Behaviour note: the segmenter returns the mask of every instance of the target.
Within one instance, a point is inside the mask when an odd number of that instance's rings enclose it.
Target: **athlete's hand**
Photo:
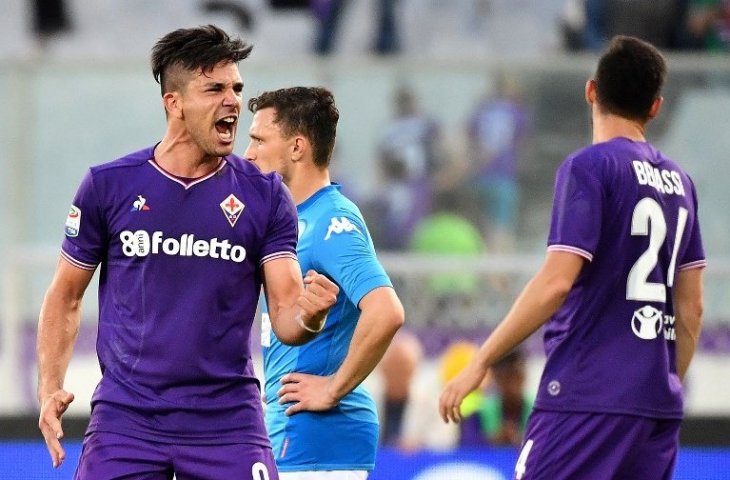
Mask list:
[[[39,428],[42,433],[47,447],[53,463],[54,468],[59,467],[65,458],[65,452],[61,445],[60,440],[64,435],[61,423],[61,418],[74,398],[73,394],[62,389],[60,389],[55,392],[41,399],[41,407],[39,421]]]
[[[319,330],[322,325],[329,310],[336,302],[339,289],[337,285],[324,275],[318,273],[313,270],[309,270],[303,280],[305,287],[303,294],[299,297],[297,303],[302,312],[302,318],[303,323],[313,330]]]
[[[439,412],[441,417],[445,423],[452,421],[455,423],[460,423],[462,417],[460,408],[463,400],[468,394],[477,389],[483,380],[487,372],[471,361],[459,374],[446,384],[441,394],[439,404]]]
[[[331,385],[332,377],[328,377],[301,373],[290,373],[283,376],[281,380],[282,386],[277,393],[279,397],[279,404],[295,403],[284,412],[288,416],[295,414],[301,411],[321,411],[328,410],[336,406],[339,400],[331,392]]]

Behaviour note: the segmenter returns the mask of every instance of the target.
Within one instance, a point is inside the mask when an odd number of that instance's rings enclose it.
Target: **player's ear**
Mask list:
[[[652,119],[656,117],[659,113],[663,104],[663,97],[659,95],[653,102],[648,113],[648,119]]]
[[[292,160],[295,162],[301,161],[303,159],[305,152],[308,147],[308,143],[305,137],[301,135],[296,135],[293,137],[292,150]]]
[[[172,91],[173,92],[168,92],[163,95],[163,104],[168,115],[168,116],[176,118],[182,118],[182,108],[181,99],[179,93]]]
[[[587,103],[591,106],[595,103],[597,95],[596,88],[596,83],[594,79],[590,79],[586,82],[585,89],[585,99]]]

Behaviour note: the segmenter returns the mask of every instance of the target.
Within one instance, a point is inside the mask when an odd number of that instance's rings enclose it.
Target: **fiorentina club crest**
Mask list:
[[[234,226],[241,214],[245,206],[241,201],[232,194],[230,194],[220,205],[228,221],[232,227]]]

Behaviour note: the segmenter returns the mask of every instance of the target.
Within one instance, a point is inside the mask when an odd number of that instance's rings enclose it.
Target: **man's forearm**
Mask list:
[[[578,256],[561,252],[551,252],[540,270],[528,283],[515,301],[505,318],[496,328],[482,346],[477,354],[475,360],[485,374],[490,366],[505,355],[538,329],[558,310],[565,300],[572,287],[574,282],[582,267],[584,261]]]
[[[702,327],[704,305],[703,298],[703,268],[697,268],[680,271],[675,281],[673,295],[676,335],[676,363],[678,376],[683,380],[686,374],[695,351]]]
[[[297,305],[287,307],[279,308],[274,312],[270,311],[270,315],[276,336],[283,343],[289,345],[301,345],[309,341],[317,335],[317,331],[324,323],[325,315],[320,316],[323,318],[317,318],[304,320],[302,309]]]
[[[332,395],[339,400],[354,389],[370,374],[381,359],[397,330],[381,331],[364,331],[369,327],[364,323],[359,323],[354,335],[346,359],[333,377],[331,385],[332,389]]]
[[[69,304],[49,292],[44,302],[39,319],[37,339],[38,371],[38,394],[39,400],[63,387],[65,375],[70,362],[80,323],[80,301]]]
[[[384,287],[370,294],[361,303],[363,310],[352,338],[347,356],[333,378],[331,383],[332,395],[339,400],[356,387],[371,373],[385,353],[393,337],[404,321],[404,315],[402,307],[394,292],[389,288]]]
[[[701,329],[701,317],[689,318],[679,313],[676,317],[675,323],[676,333],[676,355],[677,373],[680,379],[683,381],[695,352]]]

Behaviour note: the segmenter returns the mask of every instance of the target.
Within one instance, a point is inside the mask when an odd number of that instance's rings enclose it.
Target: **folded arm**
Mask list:
[[[295,402],[286,412],[288,416],[302,410],[315,411],[327,410],[335,406],[341,399],[355,388],[371,373],[382,357],[396,332],[404,324],[404,311],[400,301],[391,287],[379,287],[368,293],[359,303],[361,313],[346,356],[341,366],[332,376],[324,377],[299,373],[289,373],[282,378],[283,387],[279,391],[280,403]]]

